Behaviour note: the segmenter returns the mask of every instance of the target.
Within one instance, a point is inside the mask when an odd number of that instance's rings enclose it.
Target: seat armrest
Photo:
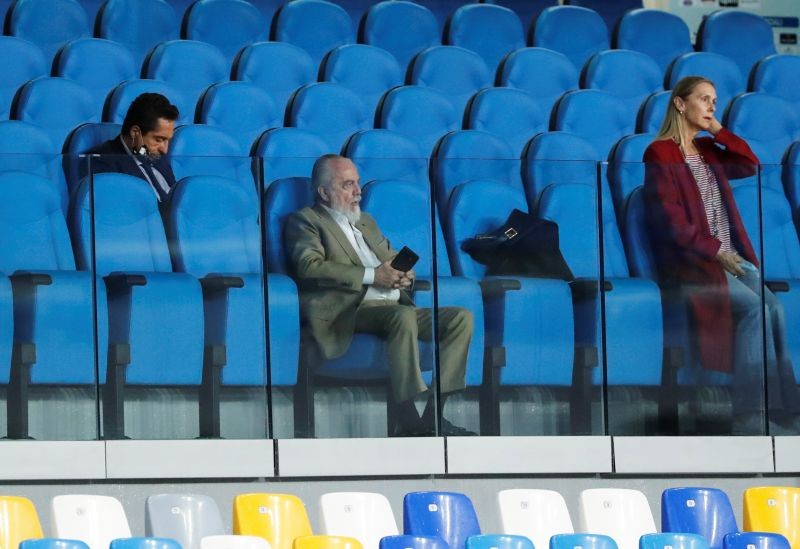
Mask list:
[[[779,292],[788,292],[790,288],[788,281],[778,280],[767,280],[765,283],[768,289],[774,293]]]
[[[432,283],[430,280],[420,279],[416,279],[413,284],[411,288],[414,292],[421,291],[432,291]]]
[[[522,286],[520,281],[515,279],[486,279],[479,282],[482,291],[483,297],[493,297],[506,294],[506,292],[520,290]]]
[[[10,276],[12,283],[22,283],[37,286],[48,286],[52,284],[52,277],[45,273],[40,273],[28,271],[17,271]]]
[[[584,278],[580,278],[569,282],[574,298],[578,300],[583,300],[594,297],[597,295],[600,285],[598,279]],[[608,292],[613,290],[613,286],[611,282],[607,280],[603,280],[602,291]]]
[[[215,291],[226,290],[230,288],[240,288],[244,287],[244,281],[242,277],[217,274],[210,274],[200,279],[201,288],[205,291]]]
[[[117,290],[123,290],[135,286],[144,286],[148,283],[145,275],[139,274],[129,274],[121,272],[113,272],[103,278],[108,289]]]

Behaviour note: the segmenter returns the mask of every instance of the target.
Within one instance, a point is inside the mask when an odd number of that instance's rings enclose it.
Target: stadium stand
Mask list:
[[[107,547],[114,539],[131,537],[131,531],[125,511],[120,501],[114,497],[98,495],[59,495],[52,498],[50,504],[50,516],[51,530],[54,536],[65,539],[73,539],[81,541],[88,545],[90,549],[99,549]]]
[[[343,8],[325,0],[296,0],[283,5],[276,14],[273,23],[272,39],[293,44],[302,48],[309,54],[316,67],[327,52],[338,46],[356,42],[355,28],[351,18]]]
[[[639,133],[658,133],[665,116],[671,95],[671,91],[667,90],[660,92],[656,92],[643,101],[638,114],[636,128]]]
[[[654,59],[664,74],[672,61],[680,55],[693,51],[689,29],[685,22],[675,14],[655,9],[636,9],[628,12],[623,16],[613,34],[613,42],[615,48],[637,51],[647,54]]]
[[[5,546],[18,546],[19,543],[27,539],[35,539],[43,537],[42,529],[36,509],[32,501],[27,498],[11,496],[2,496],[0,499],[0,514],[7,519],[7,526],[3,529],[2,540]]]
[[[142,93],[158,93],[168,98],[170,102],[178,107],[180,113],[176,124],[187,124],[193,122],[195,113],[195,104],[192,100],[185,98],[179,90],[163,81],[147,79],[131,79],[118,84],[109,94],[103,112],[103,122],[122,124],[126,113],[132,101]]]
[[[558,534],[574,533],[574,529],[564,497],[556,491],[540,489],[506,489],[498,492],[497,501],[503,533],[507,534],[524,536],[533,541],[534,546],[549,547],[551,537]]]
[[[508,53],[525,46],[525,35],[519,17],[510,9],[490,4],[468,4],[457,9],[448,20],[444,32],[444,39],[446,44],[458,46],[474,51],[482,57],[493,75],[499,63]]]
[[[289,549],[296,537],[312,535],[311,525],[304,504],[297,496],[286,494],[253,493],[236,495],[233,505],[233,533],[241,535],[252,535],[265,538],[273,549]],[[269,509],[268,513],[262,512],[261,509]]]
[[[721,55],[709,52],[693,52],[681,56],[676,59],[670,68],[667,75],[667,84],[670,89],[681,79],[687,76],[702,75],[714,82],[717,95],[717,107],[720,117],[735,96],[746,91],[747,82],[733,61]]]
[[[765,92],[795,103],[800,99],[800,93],[797,79],[800,72],[800,57],[792,55],[777,54],[765,57],[756,64],[753,70],[750,91]]]
[[[661,500],[661,527],[664,532],[682,532],[703,535],[711,549],[723,549],[723,540],[728,534],[738,532],[738,526],[732,505],[727,495],[722,490],[711,488],[690,488],[672,488],[663,490]]]
[[[423,155],[415,141],[392,131],[385,129],[372,129],[358,132],[349,137],[343,149],[343,154],[352,160],[356,166],[363,182],[369,182],[375,180],[401,180],[415,183],[427,189],[429,183],[427,154]]]
[[[743,532],[770,532],[784,536],[790,545],[797,542],[798,536],[797,520],[798,508],[798,489],[791,487],[769,486],[758,486],[745,489],[743,496]]]
[[[184,549],[202,549],[202,541],[204,537],[224,535],[225,531],[220,511],[215,500],[211,496],[191,494],[165,494],[148,495],[145,504],[145,535],[149,537],[158,537],[174,539],[179,542]]]
[[[638,549],[640,536],[657,532],[652,513],[646,497],[641,491],[630,489],[599,488],[583,490],[580,495],[579,504],[579,521],[581,530],[589,532],[596,532],[610,537],[617,542],[619,549]]]
[[[787,549],[791,546],[785,536],[775,533],[753,532],[736,532],[725,535],[724,542],[724,549],[743,549],[746,547],[755,547],[759,549]]]
[[[0,83],[0,119],[8,119],[12,101],[17,90],[21,85],[28,81],[41,76],[47,76],[49,72],[49,64],[40,48],[27,40],[10,36],[0,36],[0,70],[4,76]]]
[[[206,42],[218,48],[225,58],[229,65],[241,49],[249,44],[266,40],[269,33],[269,23],[263,19],[261,12],[250,2],[243,0],[200,0],[191,4],[184,17],[181,36],[186,39]]]
[[[711,14],[703,20],[697,35],[697,50],[716,53],[726,56],[735,62],[740,69],[744,82],[748,81],[753,66],[759,59],[776,53],[773,37],[772,28],[766,20],[758,15],[744,11],[729,11],[721,10]],[[736,36],[738,40],[730,40],[730,36]]]
[[[80,3],[76,0],[16,0],[9,8],[7,19],[8,34],[27,40],[39,46],[48,61],[52,59],[56,52],[66,43],[72,40],[89,37],[91,33],[91,27],[86,13]]]
[[[610,45],[608,29],[602,18],[593,10],[577,6],[561,6],[547,8],[541,12],[529,30],[529,45],[546,48],[562,53],[570,59],[577,71],[581,70],[586,61],[594,54],[608,49]]]
[[[421,51],[427,48],[441,44],[440,34],[436,18],[430,10],[423,6],[416,3],[404,0],[393,0],[378,3],[371,7],[365,15],[363,23],[359,30],[359,41],[371,45],[385,49],[394,55],[404,72],[412,58]]]
[[[633,133],[635,122],[635,112],[631,112],[622,101],[605,91],[588,89],[569,92],[565,94],[554,107],[552,129],[558,131],[566,131],[577,135],[590,142],[603,160],[607,158],[611,151],[613,144],[626,135]]]
[[[579,72],[565,55],[545,48],[522,48],[508,55],[503,61],[498,69],[497,82],[499,86],[506,86],[522,89],[528,92],[537,99],[544,114],[548,116],[556,100],[564,93],[578,88],[579,78]]]
[[[549,112],[542,109],[534,97],[526,91],[519,89],[501,87],[484,89],[474,95],[468,104],[465,123],[466,128],[485,131],[496,135],[506,140],[516,158],[519,157],[528,141],[535,135],[547,129],[549,122]]]
[[[230,72],[229,65],[220,51],[214,46],[203,42],[187,40],[176,40],[161,43],[154,47],[144,60],[142,73],[146,79],[163,81],[177,89],[188,104],[194,105],[203,91],[210,85],[227,80]],[[184,113],[190,120],[194,120],[194,109],[189,113]]]
[[[451,548],[457,548],[466,547],[466,541],[471,535],[481,534],[478,518],[471,501],[465,494],[444,492],[412,492],[405,495],[403,499],[403,514],[404,532],[413,535],[434,535],[442,537]]]
[[[96,23],[96,37],[105,38],[125,45],[132,53],[137,66],[141,66],[142,62],[149,51],[160,42],[179,38],[180,22],[173,7],[163,0],[107,0],[103,5],[98,13]]]
[[[255,157],[260,159],[263,164],[263,181],[266,189],[274,180],[298,177],[306,177],[310,174],[315,160],[322,155],[339,149],[330,149],[322,139],[310,131],[292,127],[271,129],[263,133],[254,144],[253,153]]]
[[[346,536],[357,539],[365,547],[378,547],[381,539],[387,536],[398,536],[397,524],[389,500],[383,495],[378,493],[356,492],[333,492],[321,495],[319,499],[321,526],[322,533],[327,535]]]

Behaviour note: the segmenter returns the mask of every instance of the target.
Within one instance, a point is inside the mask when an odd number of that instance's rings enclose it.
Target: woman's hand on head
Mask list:
[[[712,135],[716,135],[722,128],[722,126],[715,116],[713,116],[709,126],[709,131]]]

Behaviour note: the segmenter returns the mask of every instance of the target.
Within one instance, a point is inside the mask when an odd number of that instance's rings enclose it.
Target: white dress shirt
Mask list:
[[[156,186],[160,187],[164,194],[165,195],[169,193],[170,188],[168,183],[164,177],[152,162],[150,166],[157,181],[151,181],[139,157],[132,152],[127,145],[121,135],[119,138],[125,150],[133,159],[143,174],[146,181],[148,181],[160,202],[161,197],[156,189]]]

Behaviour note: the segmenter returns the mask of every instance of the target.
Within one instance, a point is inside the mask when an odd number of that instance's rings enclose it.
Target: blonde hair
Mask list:
[[[670,139],[676,142],[682,150],[684,150],[683,135],[682,131],[683,127],[683,118],[675,103],[675,98],[679,97],[685,101],[691,94],[699,84],[706,83],[715,88],[714,82],[704,77],[696,76],[688,76],[681,79],[673,88],[662,124],[656,137],[656,140]]]

